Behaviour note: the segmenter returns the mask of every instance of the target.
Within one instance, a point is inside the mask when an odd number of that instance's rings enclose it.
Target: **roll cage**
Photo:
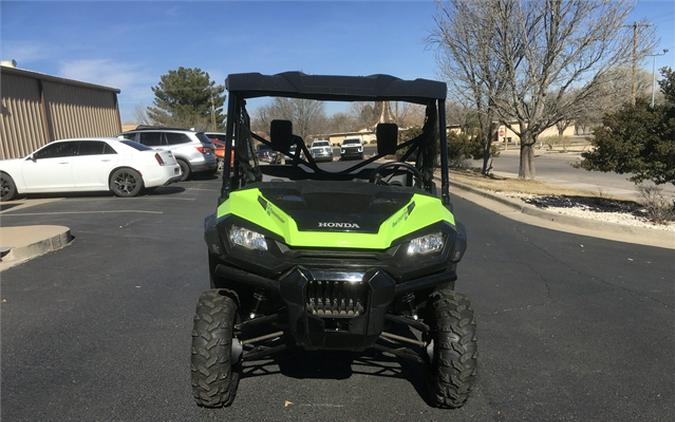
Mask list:
[[[374,169],[365,167],[377,160],[398,151],[404,151],[398,160],[402,162],[415,157],[415,165],[423,176],[425,189],[431,192],[433,184],[433,173],[437,148],[440,147],[441,197],[444,204],[449,204],[449,186],[445,107],[447,88],[445,83],[426,79],[404,80],[387,75],[355,76],[337,76],[309,75],[299,72],[287,72],[275,75],[264,75],[256,73],[230,74],[227,78],[228,100],[226,134],[226,158],[234,152],[233,166],[224,166],[222,187],[219,202],[226,200],[230,192],[251,183],[260,182],[263,174],[294,179],[336,180],[368,179]],[[420,135],[387,151],[383,151],[378,141],[378,154],[341,171],[330,172],[318,167],[303,140],[294,135],[295,151],[286,150],[250,130],[250,117],[246,109],[246,99],[266,96],[297,98],[330,101],[404,101],[426,106],[425,121]],[[291,165],[259,165],[253,142],[254,139],[291,159]]]

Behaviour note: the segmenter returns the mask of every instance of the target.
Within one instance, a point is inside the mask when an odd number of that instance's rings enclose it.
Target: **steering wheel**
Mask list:
[[[382,165],[375,169],[370,178],[371,183],[383,185],[390,184],[391,179],[401,171],[405,172],[409,176],[406,180],[408,186],[423,186],[423,177],[417,168],[412,164],[405,162],[391,162]],[[384,174],[386,170],[391,173],[387,178]]]

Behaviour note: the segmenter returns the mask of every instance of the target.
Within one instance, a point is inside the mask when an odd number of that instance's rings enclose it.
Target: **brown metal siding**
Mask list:
[[[121,132],[119,113],[115,91],[101,89],[83,84],[70,84],[62,83],[56,78],[46,76],[39,78],[30,74],[16,74],[12,71],[6,72],[4,68],[1,75],[2,119],[0,123],[0,159],[23,157],[51,140],[76,137],[89,137],[112,136]]]
[[[51,117],[54,138],[59,139],[77,137],[112,136],[122,132],[118,119],[115,94],[111,92],[99,91],[88,88],[63,85],[45,81],[44,85],[47,110]]]
[[[2,74],[0,78],[1,109],[0,132],[0,159],[16,158],[25,156],[48,141],[44,129],[44,117],[40,109],[40,93],[38,80],[14,75]]]

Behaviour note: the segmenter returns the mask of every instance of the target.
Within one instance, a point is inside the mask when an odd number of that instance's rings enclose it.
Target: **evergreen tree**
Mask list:
[[[594,131],[594,143],[596,147],[593,151],[582,154],[584,159],[581,164],[585,169],[625,173],[633,173],[631,180],[638,183],[644,180],[650,180],[657,184],[670,183],[675,184],[675,73],[669,68],[663,68],[661,72],[663,76],[660,86],[665,98],[665,103],[652,109],[645,99],[638,99],[635,105],[626,104],[616,112],[608,114],[603,118],[603,126]]]
[[[224,122],[223,107],[225,98],[223,85],[218,85],[210,79],[209,74],[198,68],[188,68],[180,67],[176,70],[172,70],[161,76],[160,82],[151,88],[155,95],[154,106],[148,108],[148,116],[154,123],[164,126],[219,130],[224,130]]]

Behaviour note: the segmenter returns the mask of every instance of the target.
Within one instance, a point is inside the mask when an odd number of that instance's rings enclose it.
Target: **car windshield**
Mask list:
[[[312,146],[315,147],[324,147],[329,146],[329,142],[327,141],[315,141]]]
[[[123,140],[119,142],[121,143],[135,149],[139,151],[148,151],[153,149],[137,142],[129,140]]]
[[[346,139],[343,143],[344,145],[353,144],[360,144],[360,140],[358,139]]]

